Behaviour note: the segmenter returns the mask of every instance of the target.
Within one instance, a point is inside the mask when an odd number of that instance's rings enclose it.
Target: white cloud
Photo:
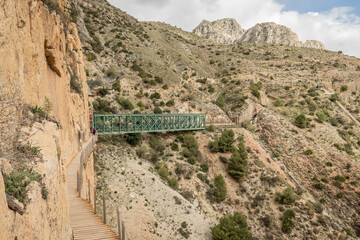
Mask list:
[[[294,11],[283,11],[284,6],[273,0],[186,0],[179,1],[172,0],[107,0],[112,4],[127,12],[140,20],[162,21],[182,28],[185,30],[190,31],[200,23],[203,19],[212,20],[229,17],[237,19],[241,26],[246,29],[251,27],[258,23],[271,21],[288,26],[299,35],[300,40],[304,41],[313,39],[321,41],[326,45],[328,49],[336,51],[341,50],[347,54],[360,57],[360,17],[352,13],[352,8],[346,7],[334,8],[327,12],[312,12],[301,14]]]

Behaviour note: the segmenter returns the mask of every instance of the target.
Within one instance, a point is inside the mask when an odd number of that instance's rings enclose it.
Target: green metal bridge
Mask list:
[[[112,134],[136,133],[143,132],[154,132],[173,131],[196,130],[201,130],[206,128],[206,114],[94,114],[93,125],[99,135]]]

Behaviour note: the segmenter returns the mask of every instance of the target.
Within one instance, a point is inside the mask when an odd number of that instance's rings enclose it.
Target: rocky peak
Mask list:
[[[241,39],[241,43],[262,43],[277,44],[281,44],[291,46],[301,46],[301,42],[300,42],[296,33],[295,33],[289,28],[285,26],[277,24],[273,22],[263,23],[257,24],[253,27],[247,30]]]
[[[325,45],[321,42],[316,40],[308,40],[301,46],[307,48],[312,48],[325,50],[327,49]]]
[[[196,35],[204,37],[204,38],[213,40],[219,43],[230,44],[236,42],[238,42],[245,31],[238,23],[235,19],[230,18],[226,18],[210,22],[204,19],[193,31]]]

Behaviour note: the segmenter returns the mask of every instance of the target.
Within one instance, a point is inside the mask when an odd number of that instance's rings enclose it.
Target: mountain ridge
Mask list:
[[[261,43],[276,44],[290,46],[312,48],[326,50],[325,45],[319,41],[315,40],[308,40],[304,43],[300,41],[297,34],[287,27],[273,22],[269,22],[259,23],[252,27],[246,30],[244,30],[236,20],[232,18],[225,18],[209,22],[211,21],[203,20],[192,32],[195,34],[204,38],[209,39],[218,43],[226,44],[241,43],[239,44],[254,43]]]

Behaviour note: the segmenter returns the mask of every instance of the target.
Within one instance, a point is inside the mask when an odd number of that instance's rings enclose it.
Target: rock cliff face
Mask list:
[[[257,24],[253,27],[247,30],[242,29],[235,19],[222,19],[212,22],[204,20],[192,31],[197,35],[216,42],[225,44],[240,43],[257,43],[280,44],[288,46],[322,49],[326,49],[325,45],[318,41],[312,40],[307,41],[303,44],[299,39],[297,34],[295,33],[288,27],[271,22]]]
[[[290,28],[272,22],[257,24],[253,27],[247,30],[240,40],[241,43],[260,43],[277,44],[281,44],[291,46],[297,46],[297,47],[301,46],[301,42],[300,42],[296,33],[292,32]]]
[[[78,152],[82,142],[86,141],[90,136],[87,130],[89,125],[87,87],[80,41],[78,37],[76,24],[65,19],[64,7],[68,7],[68,2],[64,0],[49,0],[45,1],[33,0],[0,0],[0,86],[6,86],[0,90],[0,97],[4,93],[14,92],[18,100],[15,104],[17,110],[13,117],[16,124],[11,125],[12,130],[6,137],[3,127],[5,123],[0,121],[0,142],[4,142],[12,134],[26,135],[26,141],[40,149],[40,156],[38,161],[31,161],[25,158],[21,163],[7,156],[8,152],[0,153],[0,170],[4,174],[0,174],[0,231],[1,239],[70,239],[71,235],[69,220],[69,205],[67,195],[65,170],[66,166]],[[14,167],[16,164],[31,167],[41,178],[27,186],[27,196],[29,200],[22,215],[8,208],[3,180],[14,170],[22,169]],[[31,108],[38,107],[47,110],[48,118],[33,122],[27,119],[23,106]],[[0,98],[0,102],[5,100]]]
[[[237,22],[235,19],[228,18],[210,22],[205,20],[201,22],[199,26],[196,27],[193,31],[195,34],[215,41],[219,43],[228,44],[238,42],[245,31]]]

